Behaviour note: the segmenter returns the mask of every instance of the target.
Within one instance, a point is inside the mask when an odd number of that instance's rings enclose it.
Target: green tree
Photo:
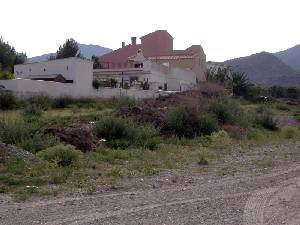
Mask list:
[[[4,41],[2,37],[0,37],[0,70],[4,71],[13,72],[13,68],[15,64],[21,64],[25,62],[27,57],[25,53],[19,53],[15,51],[14,47],[13,47],[8,43]]]
[[[237,72],[232,72],[231,74],[231,78],[232,92],[234,96],[244,96],[247,94],[247,90],[250,84],[248,78],[245,73]]]
[[[98,56],[93,55],[91,59],[93,62],[93,68],[96,69],[101,69],[102,68],[101,65],[100,60]]]
[[[56,54],[56,59],[68,58],[72,57],[76,57],[83,58],[83,57],[80,52],[78,44],[75,40],[71,38],[72,39],[67,39],[63,45],[59,47],[59,49]]]
[[[14,79],[15,78],[13,73],[8,71],[0,71],[0,80],[7,80]]]
[[[206,80],[209,81],[218,83],[223,84],[225,85],[230,78],[232,72],[231,68],[227,67],[222,68],[220,67],[218,68],[209,68],[206,72]]]

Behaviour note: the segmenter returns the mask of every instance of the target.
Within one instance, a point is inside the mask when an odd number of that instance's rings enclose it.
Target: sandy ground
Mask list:
[[[54,225],[59,224],[117,224],[128,225],[143,224],[166,225],[193,224],[260,225],[267,224],[272,225],[283,224],[300,225],[300,163],[298,155],[300,151],[300,141],[290,144],[259,148],[254,151],[227,156],[231,159],[235,157],[239,169],[239,162],[246,166],[234,173],[228,173],[220,174],[225,167],[219,166],[210,167],[206,170],[198,171],[192,167],[187,171],[177,171],[178,181],[169,182],[174,173],[169,171],[162,171],[159,175],[147,178],[127,181],[133,187],[140,183],[146,184],[139,189],[132,188],[128,191],[115,190],[87,195],[78,195],[47,200],[38,200],[22,203],[18,203],[12,200],[8,196],[0,195],[0,224],[10,225],[23,224],[29,225],[40,224]],[[263,156],[259,154],[274,156],[279,155],[290,155],[283,163],[274,164],[272,168],[264,168],[258,169],[250,163]],[[228,163],[225,158],[224,165]],[[291,155],[296,152],[297,156]]]

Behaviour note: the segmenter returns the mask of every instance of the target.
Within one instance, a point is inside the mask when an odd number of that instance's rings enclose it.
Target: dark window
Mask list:
[[[143,68],[143,63],[138,63],[140,64],[135,64],[134,67],[137,68]]]
[[[46,71],[45,67],[44,69],[44,73]]]
[[[32,71],[30,67],[29,72],[31,72]]]
[[[68,65],[67,67],[67,71],[69,69]]]

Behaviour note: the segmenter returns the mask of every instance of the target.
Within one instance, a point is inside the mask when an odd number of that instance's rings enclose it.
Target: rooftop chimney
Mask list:
[[[136,37],[131,37],[131,39],[132,45],[136,45]]]
[[[122,48],[126,47],[125,46],[125,42],[122,42]]]

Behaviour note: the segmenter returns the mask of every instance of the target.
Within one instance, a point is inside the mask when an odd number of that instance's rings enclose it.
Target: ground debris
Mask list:
[[[35,156],[29,152],[19,148],[13,145],[6,144],[2,143],[0,143],[0,163],[3,163],[11,159],[15,158],[19,158],[24,160],[25,161],[29,161],[29,162],[37,160]]]

